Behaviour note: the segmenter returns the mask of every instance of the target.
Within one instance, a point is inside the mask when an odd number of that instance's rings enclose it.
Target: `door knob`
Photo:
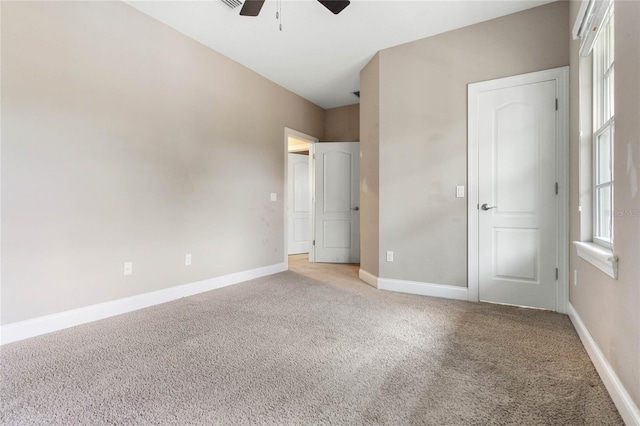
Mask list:
[[[359,211],[359,207],[357,206],[353,208],[350,208],[355,211]]]
[[[496,208],[498,206],[489,206],[489,205],[485,203],[481,206],[482,210],[488,210]]]

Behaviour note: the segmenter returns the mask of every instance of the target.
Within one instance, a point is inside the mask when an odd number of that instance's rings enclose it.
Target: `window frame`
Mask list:
[[[593,109],[592,172],[592,207],[593,211],[592,232],[592,242],[611,249],[614,241],[613,218],[614,182],[613,168],[614,162],[614,134],[615,124],[614,91],[615,84],[614,13],[613,3],[611,3],[606,12],[600,30],[595,38],[592,52],[593,56],[593,94],[592,105]],[[608,133],[609,151],[606,159],[602,159],[600,147],[601,138]],[[604,201],[600,195],[604,188],[609,188],[609,199]],[[601,179],[601,169],[607,166],[609,173],[608,179]],[[604,229],[602,225],[608,222],[608,229]],[[603,220],[603,216],[608,216],[608,219]],[[609,209],[605,209],[607,202]]]
[[[580,156],[580,190],[579,197],[580,205],[588,208],[580,208],[580,241],[573,241],[578,256],[614,279],[618,277],[618,258],[614,250],[613,237],[614,233],[613,194],[614,185],[613,176],[613,141],[615,128],[614,115],[614,90],[613,79],[615,75],[615,67],[609,67],[604,71],[598,70],[599,58],[593,53],[602,28],[607,24],[608,29],[609,59],[614,59],[615,49],[614,31],[615,25],[615,13],[612,0],[583,0],[573,28],[573,38],[580,41],[579,55],[580,59],[579,71],[580,79],[584,79],[584,87],[581,83],[579,88]],[[600,217],[596,210],[597,204],[597,189],[600,185],[611,185],[609,220],[610,239],[599,238],[598,225]],[[609,130],[611,136],[609,157],[611,175],[607,181],[599,179],[597,141]],[[611,83],[608,87],[610,114],[605,118],[604,109],[597,109],[604,95],[604,86],[598,84],[598,79],[604,77],[611,77]],[[607,63],[614,66],[615,62],[611,61]]]

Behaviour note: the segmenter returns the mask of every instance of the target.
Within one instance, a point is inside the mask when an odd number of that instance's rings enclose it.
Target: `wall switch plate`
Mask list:
[[[273,202],[277,201],[277,193],[274,192],[270,194],[270,200]]]
[[[464,198],[465,194],[465,187],[463,186],[457,186],[456,189],[456,198]]]
[[[191,265],[192,261],[192,255],[190,254],[186,254],[185,257],[185,265],[187,266]]]
[[[124,276],[127,276],[132,275],[132,262],[125,262],[124,265]]]
[[[386,258],[387,262],[393,262],[394,260],[394,252],[392,251],[387,251],[386,254]]]

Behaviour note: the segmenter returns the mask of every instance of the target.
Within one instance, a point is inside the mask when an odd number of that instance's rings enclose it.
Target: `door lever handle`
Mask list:
[[[359,211],[359,207],[357,206],[353,208],[350,208],[355,211]]]
[[[489,206],[488,204],[484,203],[481,207],[481,209],[486,211],[487,210],[494,209],[498,207],[496,206]]]

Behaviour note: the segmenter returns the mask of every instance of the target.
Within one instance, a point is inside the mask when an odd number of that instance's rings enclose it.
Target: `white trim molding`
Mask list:
[[[610,364],[582,321],[577,312],[570,302],[568,304],[568,314],[589,356],[621,416],[626,425],[640,425],[640,411],[637,405],[633,401],[631,397]]]
[[[612,0],[597,1],[595,0],[582,0],[577,16],[572,29],[572,40],[580,40],[580,56],[586,57],[590,54],[594,46],[596,37],[604,20]]]
[[[467,287],[455,286],[402,280],[382,278],[377,278],[378,289],[404,293],[443,298],[468,301],[468,291]]]
[[[235,284],[285,271],[287,267],[285,263],[281,263],[230,274],[205,280],[106,302],[5,325],[0,328],[0,344],[2,345],[21,340],[114,316],[156,305]]]
[[[574,241],[573,244],[575,245],[578,256],[596,267],[612,278],[617,279],[617,272],[618,258],[611,250],[593,243],[591,242],[586,242]]]
[[[363,281],[371,286],[375,288],[378,288],[378,277],[362,269],[359,269],[359,279]]]
[[[488,81],[468,84],[468,234],[468,301],[479,302],[479,248],[478,234],[479,230],[478,193],[478,139],[477,135],[478,121],[476,114],[478,98],[481,92],[532,83],[552,80],[556,81],[556,94],[558,101],[556,157],[556,174],[558,185],[557,226],[557,257],[558,277],[556,289],[556,312],[567,313],[569,280],[569,153],[569,66],[557,68]]]

